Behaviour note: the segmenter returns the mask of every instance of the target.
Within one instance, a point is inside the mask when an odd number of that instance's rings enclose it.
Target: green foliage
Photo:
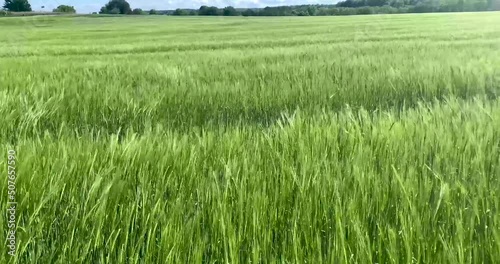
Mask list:
[[[243,14],[241,15],[246,16],[254,16],[258,13],[252,9],[247,9],[241,13]]]
[[[235,7],[230,6],[223,8],[222,15],[225,16],[238,16],[242,14],[234,8]]]
[[[266,7],[262,9],[247,9],[240,13],[244,16],[319,16],[342,15],[373,14],[417,13],[446,12],[482,11],[495,10],[500,10],[500,0],[448,0],[444,1],[428,0],[347,0],[342,1],[335,5],[309,5],[287,6]],[[215,7],[201,6],[198,12],[199,15],[241,15],[238,13],[236,14],[237,10],[220,10]]]
[[[217,16],[221,14],[220,10],[217,7],[213,6],[201,6],[198,12],[199,15],[206,16]]]
[[[337,3],[337,7],[358,8],[364,8],[371,5],[372,7],[389,5],[393,7],[400,8],[405,6],[409,6],[409,12],[414,13],[446,12],[478,11],[494,10],[492,1],[484,0],[446,0],[442,1],[428,0],[387,0],[348,0]]]
[[[180,16],[184,16],[189,15],[189,12],[187,10],[181,9],[176,9],[173,14],[173,15]]]
[[[142,10],[143,9],[138,8],[136,8],[132,10],[132,14],[135,15],[142,15],[146,13]]]
[[[0,263],[388,263],[495,263],[500,257],[500,178],[500,48],[500,18],[496,12],[477,13],[295,18],[259,17],[248,19],[234,17],[214,18],[142,17],[63,16],[0,19],[0,150],[0,174],[7,175],[6,149],[17,150],[18,254],[15,258],[0,254]],[[6,211],[8,196],[0,194],[0,210]],[[338,12],[352,12],[353,8],[336,8]],[[7,181],[3,180],[0,187],[5,194]],[[6,241],[6,232],[0,232],[0,241]]]
[[[500,0],[489,0],[488,3],[490,10],[500,11]]]
[[[151,9],[148,13],[150,14],[148,15],[157,15],[158,13],[155,9]]]
[[[361,7],[357,10],[357,14],[361,14],[363,15],[368,14],[372,14],[374,13],[373,9],[367,6],[365,7]]]
[[[72,6],[64,5],[59,5],[58,7],[53,10],[53,12],[62,13],[76,13],[76,9]]]
[[[102,7],[99,13],[102,14],[132,14],[132,10],[129,3],[127,1],[123,0],[110,0],[106,5]]]
[[[3,6],[3,8],[9,11],[16,12],[27,12],[32,11],[31,6],[28,0],[5,0],[5,2]]]
[[[340,2],[336,5],[312,5],[282,6],[248,9],[241,11],[232,7],[227,7],[223,9],[219,9],[216,7],[201,6],[199,10],[182,9],[166,12],[169,14],[178,16],[183,15],[220,16],[236,16],[240,15],[247,16],[321,16],[344,15],[373,14],[421,13],[442,12],[466,12],[477,11],[500,10],[500,0],[448,0],[444,1],[428,0],[349,0]]]
[[[110,11],[109,10],[109,14],[113,14],[118,15],[116,14],[121,14],[121,12],[119,8],[116,7],[114,8]]]

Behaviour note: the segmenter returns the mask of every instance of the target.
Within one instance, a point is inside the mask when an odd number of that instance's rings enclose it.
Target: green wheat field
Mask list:
[[[150,16],[130,17],[85,16],[0,18],[0,165],[1,241],[7,240],[7,150],[16,150],[17,256],[9,256],[4,245],[0,263],[380,263],[499,263],[500,254],[500,12],[478,13],[362,16],[342,17],[215,18]]]

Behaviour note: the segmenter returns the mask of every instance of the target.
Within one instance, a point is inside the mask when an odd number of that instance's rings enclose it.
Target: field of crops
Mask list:
[[[500,38],[500,13],[440,14],[337,17],[236,18],[108,17],[33,17],[0,19],[0,169],[1,174],[0,201],[3,213],[7,211],[7,149],[16,150],[17,254],[15,258],[2,251],[0,263],[409,263],[493,263],[500,260]],[[7,213],[0,218],[1,230],[7,230]],[[6,241],[7,231],[0,233],[0,240]]]

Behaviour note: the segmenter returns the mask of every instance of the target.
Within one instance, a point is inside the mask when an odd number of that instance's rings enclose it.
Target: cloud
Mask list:
[[[332,0],[151,0],[147,1],[143,0],[128,0],[132,7],[133,8],[141,8],[145,10],[154,9],[160,10],[182,8],[198,8],[203,5],[222,7],[229,6],[229,5],[237,7],[260,7],[271,6],[288,5],[311,4],[333,4],[338,1]],[[34,10],[42,10],[41,6],[45,6],[44,10],[51,10],[61,4],[70,5],[75,7],[79,13],[87,13],[99,11],[99,10],[108,0],[31,0],[31,4]]]

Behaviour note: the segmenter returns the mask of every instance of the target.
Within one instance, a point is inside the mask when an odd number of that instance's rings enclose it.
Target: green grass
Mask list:
[[[221,18],[123,17],[34,17],[0,18],[0,147],[4,153],[0,161],[1,173],[6,178],[7,148],[17,150],[18,256],[12,259],[2,251],[0,263],[494,263],[500,259],[500,47],[499,13],[470,13],[339,17]],[[6,210],[7,180],[0,180],[0,208]],[[0,225],[6,230],[5,216],[0,219]],[[0,239],[5,241],[6,232],[1,232]]]

